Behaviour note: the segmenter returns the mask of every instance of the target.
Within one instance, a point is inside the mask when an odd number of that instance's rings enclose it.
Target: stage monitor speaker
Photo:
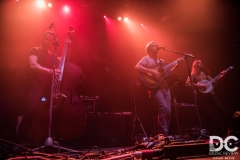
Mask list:
[[[130,134],[131,136],[130,130],[131,120],[131,116],[127,115],[119,114],[114,113],[116,114],[107,114],[99,115],[98,118],[98,136],[99,146],[115,146],[128,145],[130,142]]]

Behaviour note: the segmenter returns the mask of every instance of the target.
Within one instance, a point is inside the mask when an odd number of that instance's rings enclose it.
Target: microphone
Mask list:
[[[158,50],[162,49],[165,50],[166,46],[161,46],[163,47],[158,47]]]

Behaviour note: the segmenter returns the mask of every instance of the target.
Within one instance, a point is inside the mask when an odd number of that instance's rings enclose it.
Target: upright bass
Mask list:
[[[71,38],[73,33],[73,29],[70,25],[65,41],[61,57],[61,60],[57,68],[60,69],[62,74],[55,76],[54,81],[52,101],[53,101],[52,114],[53,112],[52,128],[51,132],[53,137],[57,140],[62,141],[67,141],[76,138],[82,134],[85,129],[86,124],[87,120],[87,114],[86,109],[81,100],[77,98],[76,91],[77,87],[81,80],[81,76],[83,75],[81,68],[71,62],[67,58],[67,53],[69,52],[69,48],[71,43]],[[47,103],[43,102],[40,105],[33,123],[32,127],[28,136],[28,140],[33,142],[37,144],[41,144],[45,141],[48,134],[49,119],[45,117],[49,111]]]
[[[62,72],[62,74],[56,76],[54,84],[54,98],[53,102],[55,107],[59,108],[58,116],[60,120],[57,120],[57,130],[56,128],[57,138],[61,141],[65,141],[73,139],[80,135],[84,131],[87,119],[86,109],[81,100],[77,98],[76,92],[77,86],[81,81],[82,71],[80,67],[71,62],[67,59],[67,55],[71,42],[71,38],[74,31],[72,26],[70,26],[69,31],[66,38],[62,53],[61,60],[59,64],[59,68]]]

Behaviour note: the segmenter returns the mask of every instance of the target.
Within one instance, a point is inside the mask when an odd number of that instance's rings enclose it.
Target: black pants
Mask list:
[[[18,127],[16,134],[16,141],[19,142],[26,142],[27,140],[28,135],[33,122],[33,121],[38,109],[38,107],[41,103],[42,102],[42,98],[45,97],[47,101],[48,102],[49,102],[50,94],[50,89],[52,88],[48,87],[50,86],[44,87],[38,83],[33,83],[30,87],[29,93],[28,96],[28,102],[26,110],[23,115],[22,119]],[[47,115],[46,116],[47,118]]]
[[[209,134],[212,135],[222,136],[222,137],[226,136],[227,132],[228,125],[227,114],[226,110],[219,100],[215,94],[208,93],[206,94],[199,93],[197,96],[198,107],[199,107],[200,112],[205,118],[207,126],[208,131],[209,129]]]

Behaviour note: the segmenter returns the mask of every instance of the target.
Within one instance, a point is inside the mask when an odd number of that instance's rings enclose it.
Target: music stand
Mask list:
[[[136,122],[138,122],[141,127],[142,131],[143,132],[145,137],[147,138],[147,135],[143,126],[137,113],[136,105],[135,90],[133,86],[133,84],[131,86],[131,97],[134,109],[133,110],[133,117],[134,115],[133,120],[133,124],[132,135],[131,140],[133,140],[134,133],[136,125]],[[135,85],[137,85],[137,81],[138,82],[137,80],[136,82],[134,81],[131,83],[135,82]]]
[[[51,137],[52,129],[52,115],[53,101],[54,95],[53,97],[54,84],[56,75],[55,74],[55,69],[56,55],[57,46],[59,46],[59,41],[54,31],[54,27],[53,29],[54,23],[51,23],[49,27],[52,31],[54,36],[55,41],[53,45],[54,45],[54,52],[52,64],[52,68],[53,72],[52,73],[51,90],[50,100],[49,111],[49,117],[48,132],[48,136],[43,146],[35,148],[30,151],[34,151],[42,149],[47,147],[51,147],[60,149],[72,152],[79,152],[79,151],[62,147],[58,145],[54,145],[53,138]]]

